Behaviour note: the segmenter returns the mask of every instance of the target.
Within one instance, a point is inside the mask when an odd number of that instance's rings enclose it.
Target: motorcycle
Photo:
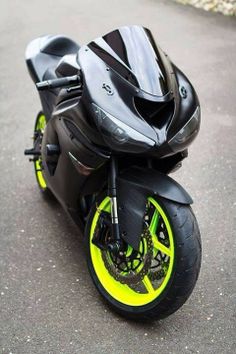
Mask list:
[[[47,197],[54,196],[83,231],[86,248],[87,265],[92,279],[98,291],[111,307],[120,314],[130,319],[161,319],[177,311],[190,296],[198,277],[201,261],[201,241],[197,221],[191,208],[192,199],[182,186],[167,175],[181,167],[182,161],[188,154],[188,147],[198,134],[200,123],[200,105],[196,92],[188,79],[173,63],[155,42],[150,30],[139,26],[126,26],[115,30],[80,47],[77,43],[63,35],[49,35],[38,38],[29,43],[26,52],[26,62],[30,75],[38,90],[43,110],[37,115],[34,130],[32,149],[25,150],[25,155],[31,155],[37,182],[42,194]]]

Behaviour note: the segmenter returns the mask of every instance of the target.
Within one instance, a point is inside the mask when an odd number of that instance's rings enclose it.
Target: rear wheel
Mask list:
[[[102,238],[109,242],[110,234],[109,222],[106,221],[104,227],[102,218],[110,219],[110,198],[104,195],[96,201],[97,209],[94,205],[88,219],[86,230],[87,254],[88,266],[93,282],[104,299],[118,312],[126,317],[139,319],[162,318],[168,316],[182,306],[192,292],[200,270],[201,251],[200,235],[196,219],[189,205],[182,205],[160,198],[148,197],[147,206],[145,217],[146,225],[141,236],[139,250],[135,251],[130,245],[126,245],[123,255],[115,256],[109,251],[98,248],[92,241],[95,235],[102,231]]]
[[[34,162],[34,167],[36,178],[39,188],[43,194],[43,195],[47,197],[51,197],[53,195],[47,186],[47,185],[43,175],[42,156],[41,158],[41,154]],[[46,118],[43,112],[39,112],[36,118],[34,130],[34,146],[38,146],[35,148],[41,150],[41,147],[44,131],[47,123]]]

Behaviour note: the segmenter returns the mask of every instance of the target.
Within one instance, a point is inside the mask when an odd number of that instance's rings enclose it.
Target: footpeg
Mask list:
[[[29,149],[25,149],[24,154],[25,155],[34,155],[38,156],[42,153],[40,151],[36,150],[33,148]]]

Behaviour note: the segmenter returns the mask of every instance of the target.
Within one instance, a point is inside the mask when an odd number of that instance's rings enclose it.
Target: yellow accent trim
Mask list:
[[[151,221],[149,229],[151,233],[154,233],[155,231],[156,226],[158,222],[158,215],[157,210],[155,210]]]
[[[101,210],[110,212],[110,198],[106,197],[98,207],[91,224],[90,237],[90,250],[92,263],[97,276],[101,284],[108,293],[116,300],[126,305],[133,306],[143,306],[155,300],[164,290],[170,279],[172,272],[174,261],[174,242],[172,230],[168,219],[165,213],[157,201],[152,198],[148,198],[149,202],[156,208],[157,212],[155,218],[157,219],[151,222],[152,233],[153,240],[155,236],[154,232],[155,225],[158,220],[158,213],[160,214],[165,225],[168,233],[170,245],[169,249],[158,242],[155,243],[161,252],[168,253],[170,258],[167,272],[165,278],[157,289],[154,289],[152,283],[147,275],[143,278],[143,283],[148,293],[142,294],[135,291],[128,286],[117,281],[110,275],[104,264],[102,257],[102,251],[91,242],[94,234]]]
[[[40,159],[34,162],[35,170],[36,175],[38,183],[41,189],[44,190],[48,187],[47,186],[45,179],[44,179],[42,171],[38,171],[41,169],[40,161],[41,163],[41,157]],[[36,130],[40,130],[43,134],[46,124],[46,118],[44,114],[40,114],[42,115],[38,116],[35,128]]]
[[[155,292],[155,288],[154,290],[152,283],[149,278],[148,275],[146,275],[143,280],[143,283],[146,289],[149,293],[153,293]]]
[[[156,248],[156,249],[161,251],[163,253],[169,256],[170,258],[172,254],[172,253],[170,249],[165,246],[160,242],[156,239],[152,238],[154,239],[152,239],[154,248]],[[157,236],[154,234],[152,234],[152,236]]]
[[[47,186],[45,180],[43,176],[42,171],[38,171],[40,168],[41,170],[40,161],[38,160],[36,161],[35,162],[35,167],[37,178],[39,184],[42,189],[46,189]]]

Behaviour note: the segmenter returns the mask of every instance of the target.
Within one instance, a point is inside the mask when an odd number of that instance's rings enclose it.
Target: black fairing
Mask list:
[[[197,96],[191,84],[184,74],[175,66],[155,43],[150,31],[140,26],[129,26],[120,28],[105,35],[80,48],[75,42],[64,36],[46,36],[32,41],[27,48],[26,59],[30,74],[34,82],[72,75],[81,75],[81,87],[58,89],[40,92],[43,110],[48,122],[44,134],[42,144],[43,174],[48,186],[76,221],[79,213],[83,219],[86,215],[81,207],[85,198],[90,197],[104,189],[108,180],[108,162],[115,154],[118,162],[118,183],[117,188],[119,220],[121,231],[126,233],[126,240],[137,250],[142,227],[146,201],[148,196],[157,195],[180,203],[189,204],[193,201],[182,187],[165,175],[186,156],[186,146],[182,146],[178,152],[172,150],[168,142],[179,132],[190,119],[199,104]],[[142,138],[153,142],[146,146],[116,144],[113,136],[108,142],[102,129],[101,122],[96,115],[92,103],[123,124],[128,133],[134,130]],[[49,144],[58,146],[60,154],[52,157],[47,155],[47,148]],[[142,168],[127,168],[136,165]],[[151,165],[153,169],[146,169]]]
[[[177,96],[175,99],[175,111],[168,130],[168,140],[173,136],[187,123],[189,119],[195,111],[196,107],[200,105],[198,97],[195,90],[192,85],[188,79],[183,73],[182,71],[172,64],[175,74],[177,80],[178,90],[179,91]],[[180,95],[180,91],[184,89],[185,95]]]
[[[170,61],[160,48],[156,45],[150,31],[140,26],[121,27],[93,41],[86,46],[81,47],[78,57],[83,77],[83,94],[81,98],[81,102],[90,117],[94,116],[94,121],[99,131],[103,134],[100,123],[96,118],[92,109],[92,102],[127,126],[133,129],[154,141],[154,145],[146,149],[143,153],[158,157],[166,156],[174,154],[167,142],[187,123],[199,103],[197,96],[190,82]],[[135,154],[135,150],[125,146],[117,146],[113,143],[107,143],[112,151],[129,152]],[[182,97],[179,91],[181,85],[187,92],[186,97]],[[148,113],[146,106],[150,108]],[[137,148],[137,153],[141,152]]]

